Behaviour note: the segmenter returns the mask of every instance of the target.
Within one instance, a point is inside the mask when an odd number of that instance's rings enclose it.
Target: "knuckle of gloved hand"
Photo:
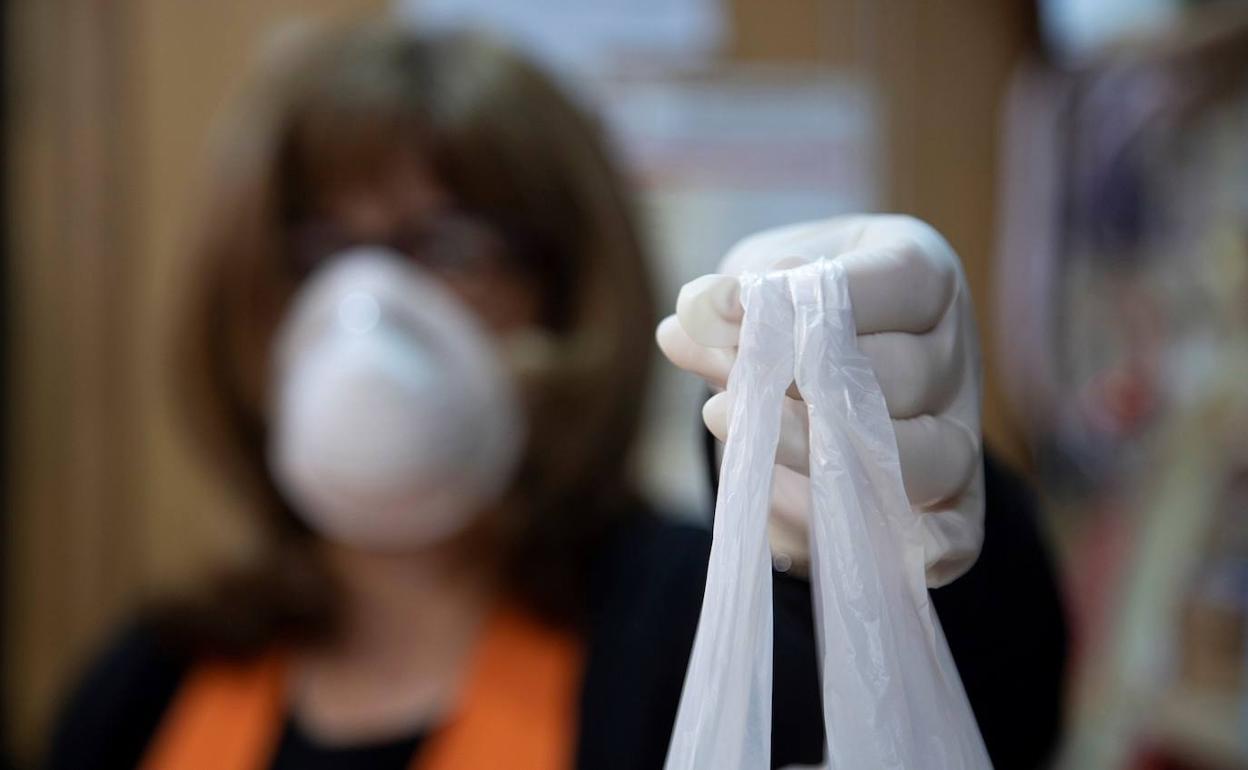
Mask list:
[[[950,261],[932,254],[928,248],[916,238],[908,236],[901,239],[895,252],[900,275],[904,277],[910,301],[915,303],[918,316],[922,319],[923,328],[915,331],[927,331],[935,328],[953,302],[956,295],[958,276],[956,266]]]
[[[975,477],[981,460],[981,442],[979,434],[956,420],[945,419],[941,442],[942,450],[948,452],[950,487],[954,497],[970,486]]]
[[[911,414],[936,413],[946,409],[956,396],[964,377],[961,365],[961,339],[955,319],[946,314],[934,330],[921,335],[902,335],[902,341],[907,371],[911,384],[908,394],[912,400],[900,405]]]
[[[889,410],[896,416],[916,416],[932,408],[929,397],[935,386],[934,365],[930,351],[922,344],[921,338],[908,336],[899,336],[895,343],[896,347],[894,352],[899,379],[895,392],[896,404]]]
[[[905,419],[916,417],[926,411],[923,406],[930,376],[927,372],[926,353],[914,342],[915,336],[893,333],[863,335],[859,337],[859,347],[870,361],[884,395],[890,416],[894,419]]]
[[[910,215],[896,215],[892,226],[895,232],[911,239],[921,246],[929,257],[938,262],[946,263],[951,267],[957,267],[957,256],[945,237],[934,227],[926,221]]]
[[[927,557],[926,570],[926,580],[929,588],[940,588],[953,582],[971,569],[977,560],[980,552],[980,546],[966,543],[960,543],[932,553]]]
[[[925,507],[939,507],[960,496],[974,478],[979,458],[979,445],[977,436],[956,421],[927,414],[896,423],[896,435],[904,469],[909,468],[912,474],[913,490],[919,497],[915,502]]]

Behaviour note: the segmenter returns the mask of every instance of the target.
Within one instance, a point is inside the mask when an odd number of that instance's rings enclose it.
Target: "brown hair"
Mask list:
[[[505,582],[515,599],[553,621],[576,618],[593,548],[611,523],[631,512],[627,460],[638,423],[651,346],[653,308],[647,269],[627,187],[605,149],[599,128],[529,61],[487,38],[459,33],[421,34],[387,23],[374,22],[326,32],[287,51],[245,99],[223,138],[194,254],[196,271],[179,338],[179,385],[196,433],[217,465],[259,497],[266,554],[259,563],[217,586],[220,609],[191,612],[199,636],[245,651],[279,636],[304,638],[333,633],[335,592],[312,546],[315,540],[274,489],[265,461],[269,348],[275,325],[303,275],[290,256],[290,225],[306,214],[311,198],[349,177],[383,171],[394,152],[416,152],[458,206],[483,216],[523,243],[515,255],[541,287],[545,323],[558,339],[552,363],[528,387],[531,437],[503,538]]]

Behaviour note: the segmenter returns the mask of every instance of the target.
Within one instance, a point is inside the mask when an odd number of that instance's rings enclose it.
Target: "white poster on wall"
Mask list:
[[[465,27],[484,28],[504,35],[564,75],[577,78],[597,75],[623,65],[632,67],[638,65],[691,67],[707,62],[727,36],[726,20],[718,0],[395,0],[396,8],[401,17],[426,28]]]
[[[878,205],[875,129],[877,122],[870,93],[857,80],[824,72],[720,69],[714,75],[611,83],[599,91],[599,107],[638,184],[655,259],[654,270],[662,307],[671,308],[682,283],[714,270],[726,251],[739,239],[767,228],[854,211],[869,211]],[[699,381],[667,364],[656,369],[656,388],[643,438],[642,467],[650,494],[675,509],[704,512],[712,507],[697,424],[705,388]]]

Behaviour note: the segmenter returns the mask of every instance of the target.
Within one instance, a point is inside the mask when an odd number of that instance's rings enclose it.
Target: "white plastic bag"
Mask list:
[[[844,269],[833,260],[820,260],[795,269],[740,278],[744,317],[737,358],[727,386],[735,397],[723,459],[705,596],[665,770],[764,770],[770,767],[772,640],[771,562],[766,532],[771,483],[784,393],[794,380],[808,406],[810,431],[812,581],[827,744],[827,767],[843,770],[975,770],[991,766],[926,587],[920,525],[905,496],[892,424],[869,361],[858,349]]]

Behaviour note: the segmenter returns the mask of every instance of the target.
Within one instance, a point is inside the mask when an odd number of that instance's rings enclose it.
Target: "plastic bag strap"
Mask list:
[[[741,276],[741,300],[745,310],[737,359],[727,385],[734,396],[717,497],[712,546],[702,611],[686,678],[686,692],[695,682],[703,697],[681,699],[666,768],[704,767],[751,770],[770,766],[771,685],[770,666],[773,638],[771,563],[766,533],[775,455],[779,437],[783,397],[793,378],[792,310],[783,273]],[[715,628],[714,647],[704,639],[707,628]]]
[[[821,260],[788,272],[794,314],[795,382],[807,406],[810,427],[811,565],[826,731],[832,744],[829,751],[829,768],[970,768],[990,766],[927,591],[924,570],[922,523],[906,497],[892,421],[869,358],[859,350],[844,266],[832,260]]]

